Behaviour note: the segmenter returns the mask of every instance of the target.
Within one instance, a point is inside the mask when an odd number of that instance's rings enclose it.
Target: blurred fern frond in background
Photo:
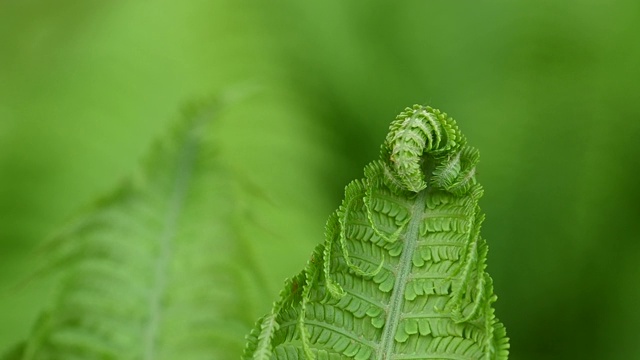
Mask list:
[[[252,302],[268,294],[265,281],[258,279],[263,272],[256,265],[248,237],[250,206],[262,199],[251,197],[213,144],[210,131],[220,106],[210,105],[189,110],[180,124],[165,140],[158,143],[140,171],[110,196],[97,203],[45,248],[53,270],[62,272],[61,286],[52,310],[42,316],[26,344],[22,359],[181,359],[225,358],[242,347],[244,333],[251,322],[251,310],[260,307]]]

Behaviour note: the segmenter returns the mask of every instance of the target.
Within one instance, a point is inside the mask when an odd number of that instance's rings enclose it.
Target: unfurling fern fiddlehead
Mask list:
[[[347,185],[343,205],[329,218],[326,228],[326,242],[317,247],[305,269],[287,282],[271,313],[261,318],[249,336],[243,359],[272,359],[283,360],[306,359],[436,359],[507,360],[509,345],[504,326],[495,318],[492,304],[496,301],[490,276],[484,271],[488,245],[480,236],[480,227],[484,218],[477,203],[483,192],[474,175],[479,151],[467,145],[454,120],[438,110],[417,105],[402,112],[393,123],[381,151],[381,158],[365,167],[365,178]]]

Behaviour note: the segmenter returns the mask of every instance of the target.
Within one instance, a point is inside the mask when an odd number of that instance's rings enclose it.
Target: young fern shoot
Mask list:
[[[468,145],[454,120],[436,109],[416,105],[406,109],[391,124],[389,133],[381,149],[381,158],[366,166],[364,179],[352,181],[346,188],[343,203],[329,218],[326,228],[326,241],[317,247],[304,270],[287,282],[271,313],[261,318],[249,336],[243,360],[345,359],[370,360],[412,359],[507,360],[509,345],[504,326],[496,319],[492,305],[496,301],[491,278],[486,272],[487,243],[479,234],[484,217],[477,204],[483,192],[474,175],[479,156],[478,151]]]

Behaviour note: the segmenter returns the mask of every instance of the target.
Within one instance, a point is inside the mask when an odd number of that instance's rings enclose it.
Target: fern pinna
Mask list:
[[[494,317],[492,280],[485,270],[487,243],[479,234],[484,217],[477,205],[483,191],[474,174],[479,152],[467,144],[454,120],[438,110],[417,105],[405,110],[392,122],[389,133],[381,149],[381,158],[365,167],[365,178],[347,185],[343,204],[329,218],[326,228],[326,242],[317,247],[304,270],[287,282],[271,313],[261,318],[249,336],[243,358],[288,360],[301,359],[356,359],[360,360],[423,359],[489,360],[507,359],[509,345],[504,326]]]

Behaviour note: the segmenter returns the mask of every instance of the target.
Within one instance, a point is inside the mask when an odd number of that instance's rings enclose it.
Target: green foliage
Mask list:
[[[245,360],[342,359],[440,358],[506,360],[509,346],[504,326],[495,318],[492,304],[495,300],[491,277],[484,271],[488,245],[480,235],[480,227],[484,217],[477,204],[483,192],[475,177],[478,151],[467,145],[454,120],[438,110],[416,105],[400,114],[392,124],[378,160],[365,167],[365,178],[348,184],[342,206],[328,219],[325,243],[317,247],[303,272],[288,281],[271,313],[261,318],[250,335],[244,356]]]
[[[178,359],[230,358],[241,351],[244,334],[253,319],[252,309],[260,308],[255,302],[269,293],[248,243],[247,219],[256,215],[248,205],[265,201],[248,188],[249,184],[223,159],[212,144],[211,122],[221,110],[221,105],[195,106],[185,112],[184,119],[164,141],[158,142],[138,173],[111,195],[98,202],[47,245],[49,269],[62,272],[61,286],[54,307],[41,317],[27,342],[21,359]]]
[[[362,177],[361,170],[374,157],[389,120],[408,103],[431,103],[456,113],[459,124],[484,156],[478,178],[486,190],[481,207],[488,215],[481,232],[491,243],[490,271],[501,300],[496,311],[508,322],[512,358],[522,360],[606,359],[617,360],[640,359],[637,331],[640,326],[640,288],[632,286],[640,276],[640,225],[638,221],[640,149],[640,73],[639,60],[640,2],[633,0],[574,2],[550,1],[523,2],[494,0],[480,2],[388,1],[349,2],[336,0],[314,2],[225,0],[141,1],[9,0],[0,2],[0,350],[26,338],[41,309],[52,305],[58,285],[54,277],[43,277],[23,287],[15,286],[35,268],[34,249],[77,209],[112,188],[114,183],[132,172],[150,142],[163,132],[176,108],[190,99],[223,92],[239,83],[255,83],[264,90],[260,99],[221,112],[215,128],[220,157],[236,167],[238,175],[259,187],[269,202],[250,201],[255,213],[264,218],[259,229],[252,230],[253,219],[241,221],[269,289],[269,295],[255,302],[254,318],[267,312],[284,278],[300,270],[314,245],[322,241],[322,224],[340,200],[348,180]]]

